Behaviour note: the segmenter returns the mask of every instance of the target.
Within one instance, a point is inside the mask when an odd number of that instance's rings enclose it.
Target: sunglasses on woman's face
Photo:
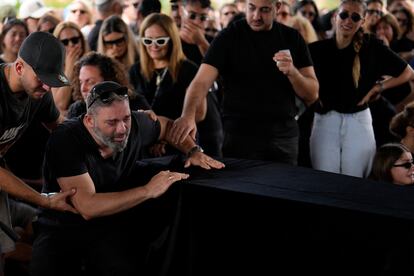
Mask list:
[[[71,37],[73,38],[63,39],[60,41],[65,45],[63,46],[68,46],[70,41],[73,44],[71,45],[75,45],[79,43],[80,41],[80,37]]]
[[[410,168],[414,165],[413,161],[409,161],[401,164],[394,164],[393,167],[404,167],[406,169],[412,169]]]
[[[315,15],[315,13],[310,11],[301,11],[301,14],[305,17],[314,17]]]
[[[84,14],[87,12],[85,10],[79,9],[74,9],[70,11],[75,14],[75,13],[79,12],[80,14]]]
[[[103,40],[103,43],[107,46],[111,46],[115,45],[119,46],[120,45],[125,41],[125,37],[121,37],[121,38],[113,40]]]
[[[343,20],[346,20],[349,16],[354,23],[358,23],[362,18],[362,16],[361,15],[357,13],[352,13],[350,16],[349,13],[346,11],[342,11],[344,12],[339,13],[339,17]]]
[[[146,46],[150,46],[154,44],[159,47],[165,46],[168,42],[170,39],[170,37],[165,37],[153,38],[155,39],[145,37],[141,39],[142,43]]]

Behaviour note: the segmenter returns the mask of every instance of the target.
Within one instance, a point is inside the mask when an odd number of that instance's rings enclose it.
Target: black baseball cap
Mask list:
[[[32,32],[23,42],[19,51],[19,56],[28,64],[32,67],[37,76],[42,82],[51,87],[61,87],[70,85],[70,82],[63,72],[65,56],[65,49],[62,43],[50,33],[44,32]]]

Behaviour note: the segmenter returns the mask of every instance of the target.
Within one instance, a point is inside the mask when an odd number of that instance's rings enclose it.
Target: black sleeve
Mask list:
[[[227,63],[228,51],[230,47],[231,50],[231,35],[227,27],[217,35],[210,45],[206,54],[202,62],[212,66],[216,68],[219,72],[223,72]]]
[[[380,70],[381,75],[386,75],[390,76],[397,77],[404,71],[407,66],[407,64],[398,54],[394,52],[388,47],[377,41],[376,39],[373,43],[375,47],[375,53],[376,51],[375,57],[380,57],[381,62],[379,62],[380,66],[379,70]]]
[[[293,61],[296,68],[299,69],[306,67],[313,66],[313,64],[309,49],[306,43],[300,34],[296,30],[295,35],[295,42],[291,44],[296,45],[292,54]]]
[[[41,100],[41,106],[40,106],[38,115],[41,122],[46,123],[51,123],[56,121],[59,117],[60,113],[55,104],[53,98],[52,93],[49,92],[44,95]]]
[[[135,93],[131,99],[130,100],[130,106],[131,110],[135,111],[138,110],[150,110],[151,108],[151,107],[146,99],[144,95],[140,94],[141,93],[133,92]]]
[[[85,163],[83,151],[84,147],[81,145],[80,140],[76,138],[76,136],[69,132],[65,126],[61,125],[52,133],[47,144],[45,154],[45,164],[48,168],[49,172],[57,178],[62,177],[66,177],[80,175],[88,171]]]

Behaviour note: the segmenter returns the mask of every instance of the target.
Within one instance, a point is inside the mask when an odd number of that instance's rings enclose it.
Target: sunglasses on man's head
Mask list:
[[[128,97],[128,91],[127,87],[122,87],[112,90],[100,90],[95,88],[97,87],[94,87],[91,92],[93,99],[88,105],[87,107],[88,109],[95,103],[98,98],[100,99],[102,103],[106,104],[110,104],[114,99],[113,94],[120,96],[125,98]]]
[[[70,41],[73,45],[74,45],[78,44],[80,41],[80,37],[73,37],[71,38],[59,40],[63,43],[64,46],[68,46]]]
[[[145,46],[150,46],[154,44],[159,47],[165,46],[168,42],[170,39],[170,37],[166,37],[152,38],[144,37],[140,39]]]
[[[111,45],[119,45],[125,41],[125,37],[121,37],[121,38],[113,40],[103,40],[103,43],[108,46]]]
[[[356,13],[352,13],[350,16],[349,13],[346,11],[342,11],[344,12],[339,13],[339,17],[343,20],[347,19],[348,17],[352,18],[350,19],[355,23],[359,22],[362,18],[360,14]]]
[[[394,164],[393,167],[404,167],[406,169],[412,169],[410,168],[414,165],[413,161],[409,161],[401,164]]]

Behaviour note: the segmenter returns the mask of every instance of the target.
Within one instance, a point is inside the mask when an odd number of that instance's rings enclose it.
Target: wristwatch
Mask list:
[[[52,193],[41,193],[41,196],[48,197],[50,197],[58,193],[54,192],[50,192]]]
[[[197,145],[193,147],[188,151],[187,156],[187,158],[190,158],[194,153],[199,152],[204,152],[204,150],[198,145]]]

